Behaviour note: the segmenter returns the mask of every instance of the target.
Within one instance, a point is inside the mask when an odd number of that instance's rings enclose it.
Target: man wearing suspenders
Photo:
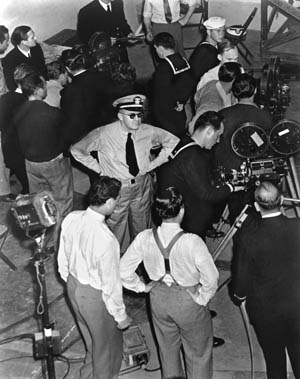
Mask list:
[[[140,233],[131,244],[122,258],[120,266],[121,279],[124,287],[136,292],[150,292],[150,297],[152,317],[158,344],[163,378],[179,377],[184,376],[180,354],[181,346],[184,350],[186,365],[186,375],[188,379],[212,379],[212,359],[213,337],[211,317],[207,305],[217,290],[218,272],[211,256],[203,240],[195,234],[189,233],[184,233],[180,226],[184,213],[183,196],[173,187],[168,187],[155,202],[155,211],[163,223],[156,229],[148,229]],[[134,271],[142,261],[151,282],[146,285]]]

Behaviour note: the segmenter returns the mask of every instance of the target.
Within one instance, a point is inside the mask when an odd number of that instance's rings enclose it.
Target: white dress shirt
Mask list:
[[[179,239],[172,248],[169,258],[171,274],[178,284],[185,287],[199,284],[198,295],[196,301],[199,305],[205,306],[213,296],[217,289],[217,284],[219,275],[211,255],[208,250],[206,245],[200,237],[195,234],[185,233]],[[166,273],[165,269],[164,258],[157,245],[154,238],[152,229],[148,229],[138,234],[121,259],[120,268],[121,279],[124,287],[136,292],[143,292],[146,286],[135,272],[138,265],[142,262],[151,280],[157,281],[164,277]],[[177,223],[163,223],[158,229],[158,235],[164,247],[167,246],[176,233],[182,230]]]
[[[119,272],[119,261],[120,251],[119,244],[116,238],[105,223],[105,217],[88,207],[86,211],[75,211],[70,213],[63,221],[62,226],[58,256],[58,270],[63,280],[66,281],[70,273],[75,278],[83,285],[89,285],[102,291],[102,297],[108,311],[114,318],[116,322],[120,322],[126,319],[125,307],[122,295],[122,287]]]
[[[139,175],[143,175],[166,162],[169,155],[179,141],[177,137],[170,133],[162,129],[146,124],[141,124],[138,130],[133,130],[127,131],[121,127],[120,120],[116,122],[100,127],[92,131],[85,137],[77,143],[71,147],[71,152],[75,159],[82,163],[82,164],[98,173],[122,180],[132,179],[133,177],[129,172],[128,166],[126,163],[126,144],[128,132],[131,132],[139,169]],[[162,144],[162,149],[159,155],[155,159],[151,161],[150,156],[150,151],[152,147]],[[90,151],[97,151],[99,162],[90,155]]]
[[[155,23],[167,23],[165,16],[164,5],[163,0],[145,0],[143,12],[143,16],[146,18],[151,18],[151,21]],[[169,4],[172,15],[172,22],[176,22],[181,18],[180,11],[180,3],[188,4],[190,6],[194,5],[198,0],[187,0],[183,1],[179,0],[169,0]]]

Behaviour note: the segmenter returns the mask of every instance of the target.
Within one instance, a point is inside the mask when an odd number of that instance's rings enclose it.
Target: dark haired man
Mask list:
[[[17,66],[14,72],[14,80],[17,85],[16,90],[8,92],[0,97],[0,128],[2,135],[1,141],[5,165],[12,171],[20,182],[22,187],[21,193],[25,194],[29,193],[29,187],[25,164],[25,159],[21,149],[17,132],[16,127],[13,120],[19,108],[26,100],[26,96],[22,93],[21,84],[25,77],[30,74],[34,73],[34,69],[26,64],[24,63]]]
[[[218,112],[208,111],[201,115],[196,121],[194,131],[191,137],[185,135],[175,148],[169,158],[169,162],[160,167],[157,171],[158,177],[158,191],[163,190],[170,186],[174,186],[181,192],[185,200],[185,214],[183,219],[182,226],[185,231],[197,234],[203,238],[212,221],[214,205],[220,201],[226,199],[234,189],[231,185],[224,185],[217,188],[211,184],[211,180],[210,176],[212,171],[211,150],[219,141],[224,130],[223,119]]]
[[[232,85],[232,94],[238,99],[238,103],[229,107],[223,109],[219,112],[224,118],[224,133],[221,143],[216,146],[214,150],[214,163],[215,167],[221,166],[227,169],[231,169],[240,170],[241,165],[245,159],[240,157],[233,151],[231,143],[232,136],[239,127],[245,123],[253,123],[261,127],[266,130],[270,130],[273,124],[271,115],[268,111],[261,109],[255,104],[254,99],[257,88],[257,80],[248,74],[244,73],[237,76]],[[235,219],[239,214],[244,206],[248,202],[253,202],[253,191],[233,193],[228,200],[230,222],[233,223]]]
[[[257,335],[258,341],[263,351],[266,364],[268,379],[287,379],[287,372],[286,351],[289,357],[295,378],[300,378],[300,261],[299,257],[300,245],[300,218],[288,218],[281,213],[282,196],[277,187],[269,182],[262,182],[255,191],[254,195],[256,208],[261,216],[244,224],[236,236],[236,250],[233,256],[232,269],[232,291],[234,302],[239,304],[246,299],[246,308],[251,322]]]
[[[67,284],[67,292],[86,346],[86,355],[84,363],[80,371],[80,378],[111,379],[117,379],[121,365],[123,346],[121,330],[127,328],[131,322],[125,311],[125,307],[122,296],[122,287],[119,270],[119,264],[120,248],[117,240],[106,224],[105,219],[111,215],[118,201],[121,187],[121,182],[113,178],[102,176],[93,181],[87,197],[89,206],[85,211],[75,211],[70,213],[63,222],[58,255],[58,269],[62,278]]]
[[[31,66],[38,71],[40,75],[44,76],[46,79],[46,69],[44,55],[42,50],[40,46],[36,41],[36,37],[34,31],[28,26],[23,25],[16,27],[11,36],[11,42],[14,48],[2,59],[5,78],[7,86],[10,91],[14,91],[17,86],[14,80],[13,75],[15,69],[20,63],[25,63]]]
[[[118,178],[122,182],[121,197],[114,213],[107,222],[120,242],[122,255],[124,253],[130,242],[138,233],[151,225],[151,209],[153,190],[151,170],[166,162],[167,158],[178,141],[177,137],[164,130],[142,122],[144,108],[145,96],[137,94],[118,98],[113,104],[116,108],[118,120],[98,128],[88,134],[71,148],[71,152],[74,158],[97,174],[104,174]],[[153,147],[158,145],[162,147],[160,152],[156,158],[152,160],[149,152]],[[97,151],[98,160],[91,156],[91,151]]]
[[[185,134],[186,120],[186,116],[185,105],[191,94],[193,87],[193,82],[189,65],[186,59],[179,54],[175,52],[175,42],[173,36],[168,33],[164,32],[156,35],[153,40],[153,45],[160,60],[158,66],[156,67],[153,79],[153,90],[152,95],[154,124],[166,130],[180,138]]]
[[[194,96],[195,106],[195,110],[196,114],[192,120],[189,125],[189,131],[191,135],[193,132],[193,126],[196,120],[200,115],[209,110],[214,111],[219,111],[224,108],[230,106],[236,102],[236,100],[232,94],[232,85],[236,77],[242,73],[242,67],[239,63],[235,62],[226,62],[220,66],[218,73],[218,80],[214,80],[210,81],[197,91]]]
[[[60,93],[67,84],[68,82],[68,73],[65,66],[61,60],[57,60],[49,63],[46,65],[47,71],[47,95],[44,101],[48,104],[55,107],[60,107],[61,95]]]
[[[121,260],[120,270],[123,287],[136,292],[150,292],[150,299],[152,318],[158,342],[163,378],[171,378],[185,375],[181,363],[180,350],[183,346],[185,357],[187,379],[212,379],[212,353],[213,341],[211,317],[207,305],[217,290],[218,273],[211,256],[204,242],[199,236],[189,233],[184,233],[180,225],[184,216],[184,204],[183,197],[173,186],[165,189],[155,201],[154,207],[163,224],[156,229],[148,229],[140,233],[128,248]],[[134,271],[142,261],[151,281],[146,285]]]
[[[26,169],[28,177],[30,193],[48,190],[52,192],[61,218],[65,217],[72,209],[73,201],[73,178],[69,159],[63,155],[66,150],[64,123],[64,119],[60,109],[50,106],[43,101],[47,94],[46,83],[43,77],[36,73],[26,75],[21,84],[22,92],[28,99],[19,109],[14,119],[22,152],[25,158]],[[60,223],[59,221],[55,227],[48,245],[48,250],[54,252],[57,246]]]

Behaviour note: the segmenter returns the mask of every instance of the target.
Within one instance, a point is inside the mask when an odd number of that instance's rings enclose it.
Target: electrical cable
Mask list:
[[[21,334],[13,337],[9,337],[5,339],[1,340],[0,341],[0,345],[12,342],[14,341],[28,338],[29,339],[34,339],[34,334],[32,333],[27,333],[25,334]]]

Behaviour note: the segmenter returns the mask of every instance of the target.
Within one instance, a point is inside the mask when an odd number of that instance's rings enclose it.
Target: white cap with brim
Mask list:
[[[142,111],[144,107],[145,96],[140,94],[135,94],[133,95],[125,96],[114,101],[112,105],[118,109],[119,110],[123,109],[131,111]]]
[[[206,28],[211,30],[212,29],[216,29],[221,28],[225,26],[226,20],[223,18],[218,16],[214,16],[207,19],[203,24]]]

